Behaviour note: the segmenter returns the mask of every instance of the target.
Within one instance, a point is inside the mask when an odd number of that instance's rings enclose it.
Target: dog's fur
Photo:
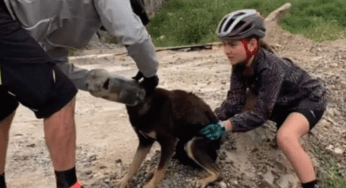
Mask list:
[[[182,163],[196,163],[203,168],[209,173],[209,177],[202,179],[199,183],[200,187],[204,187],[215,181],[219,178],[219,170],[215,162],[217,155],[216,151],[220,146],[220,139],[212,141],[197,135],[202,128],[212,123],[216,123],[218,119],[207,104],[195,95],[181,90],[175,90],[171,91],[157,88],[152,95],[147,95],[143,102],[136,106],[127,106],[127,109],[131,123],[138,136],[140,142],[136,153],[128,174],[120,181],[120,188],[128,187],[130,178],[134,176],[145,157],[149,151],[154,141],[158,141],[161,146],[161,156],[158,168],[155,172],[153,178],[145,187],[156,187],[163,178],[170,158],[176,150],[176,156]]]

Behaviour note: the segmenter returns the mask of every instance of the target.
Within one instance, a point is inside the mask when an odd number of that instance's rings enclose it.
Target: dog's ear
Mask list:
[[[104,82],[103,87],[104,89],[108,90],[110,79],[109,78]]]

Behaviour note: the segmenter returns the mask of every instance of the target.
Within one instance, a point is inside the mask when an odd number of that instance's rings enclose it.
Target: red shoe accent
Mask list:
[[[68,188],[83,188],[80,181],[78,180],[77,179],[77,183],[70,187]]]

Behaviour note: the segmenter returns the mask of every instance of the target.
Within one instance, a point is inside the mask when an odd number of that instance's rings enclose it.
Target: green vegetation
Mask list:
[[[204,43],[218,41],[215,32],[217,25],[224,15],[230,12],[240,9],[255,8],[265,16],[288,1],[281,0],[245,0],[241,1],[235,0],[170,0],[163,5],[159,13],[154,17],[148,30],[152,36],[155,46],[171,46]],[[346,34],[346,0],[293,0],[289,2],[293,5],[288,13],[281,19],[281,25],[283,29],[295,34],[300,34],[315,41],[337,40],[335,39],[345,38]]]
[[[342,170],[338,167],[336,159],[332,155],[330,151],[328,150],[315,148],[313,151],[318,158],[319,161],[321,174],[319,178],[321,181],[321,187],[340,188],[346,188],[346,178],[345,180],[346,174],[346,170]]]
[[[81,50],[80,49],[70,48],[69,49],[69,56],[77,56],[78,54]]]

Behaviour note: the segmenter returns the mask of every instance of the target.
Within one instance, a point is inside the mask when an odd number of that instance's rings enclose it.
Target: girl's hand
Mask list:
[[[202,129],[201,129],[199,133],[203,135],[205,137],[211,140],[216,140],[220,138],[224,133],[226,130],[225,125],[223,121],[220,121],[216,124],[210,124],[205,127]]]

